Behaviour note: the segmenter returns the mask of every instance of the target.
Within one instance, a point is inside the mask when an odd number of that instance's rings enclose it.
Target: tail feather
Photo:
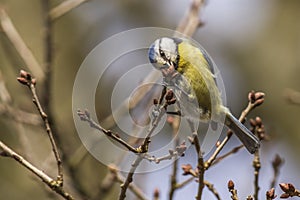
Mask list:
[[[244,145],[248,151],[252,154],[259,148],[260,144],[259,139],[251,132],[241,123],[230,113],[228,113],[226,114],[225,123],[229,129],[230,128],[236,135]]]

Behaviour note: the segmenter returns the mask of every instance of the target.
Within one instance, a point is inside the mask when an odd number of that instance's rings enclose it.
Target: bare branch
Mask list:
[[[224,159],[230,156],[231,155],[236,153],[240,151],[239,150],[243,148],[244,146],[245,145],[241,145],[239,146],[238,146],[234,148],[230,151],[221,156],[217,157],[212,164],[213,165],[215,165],[220,162]]]
[[[23,111],[19,109],[14,108],[11,106],[10,105],[0,104],[0,115],[4,115],[11,118],[16,121],[19,122],[32,125],[40,125],[42,121],[41,121],[40,117],[36,114],[31,113]]]
[[[260,159],[260,155],[258,149],[255,153],[253,162],[254,172],[254,191],[253,198],[256,200],[258,200],[258,194],[260,189],[259,184],[259,174],[261,166]]]
[[[273,174],[274,172],[273,177],[273,178],[271,182],[270,188],[274,188],[276,185],[277,181],[280,171],[280,169],[284,163],[284,159],[282,158],[277,154],[276,153],[275,157],[272,162]]]
[[[124,200],[126,196],[126,192],[129,186],[129,185],[133,180],[133,176],[135,172],[135,171],[143,159],[143,157],[139,155],[137,155],[137,157],[134,162],[133,162],[130,170],[126,178],[126,179],[122,185],[121,183],[121,191],[119,196],[119,200]]]
[[[231,180],[229,180],[228,183],[228,189],[231,194],[231,199],[234,200],[238,200],[237,191],[235,188],[234,182]]]
[[[32,78],[31,74],[25,71],[21,70],[20,75],[21,76],[16,79],[22,84],[28,86],[31,92],[33,98],[33,102],[37,108],[38,111],[40,115],[44,122],[45,128],[49,138],[52,148],[57,164],[57,168],[58,172],[57,180],[62,186],[63,182],[63,173],[62,164],[58,149],[53,136],[52,130],[49,123],[47,114],[44,111],[41,105],[38,97],[36,91],[36,86],[35,88],[36,83],[36,79]]]
[[[204,181],[205,186],[210,190],[208,191],[211,191],[216,198],[216,199],[221,200],[220,196],[218,192],[214,186],[214,185],[205,180]]]
[[[49,14],[52,21],[54,21],[58,19],[64,15],[71,11],[75,8],[88,1],[90,0],[67,0],[50,10]]]
[[[86,110],[84,111],[78,110],[77,113],[81,120],[83,121],[87,121],[91,127],[96,129],[102,132],[108,137],[121,144],[128,149],[128,150],[133,152],[134,153],[140,153],[138,149],[136,148],[135,148],[122,139],[121,140],[120,136],[116,133],[111,132],[113,131],[107,130],[98,124],[92,119],[91,120],[90,115],[88,111]]]
[[[177,31],[183,34],[188,36],[192,36],[195,32],[197,29],[202,23],[199,18],[199,12],[204,3],[204,0],[193,0],[189,8],[184,17],[179,24],[176,30]]]
[[[108,166],[109,170],[113,176],[113,179],[120,183],[120,184],[124,184],[125,180],[125,177],[124,177],[120,174],[118,168],[114,165],[112,164]],[[132,183],[127,187],[135,194],[135,195],[138,199],[142,200],[146,200],[147,199],[145,195],[142,191],[136,184]]]
[[[43,69],[38,62],[31,51],[27,46],[24,41],[21,37],[19,33],[17,31],[10,18],[4,9],[0,7],[0,25],[3,31],[6,35],[21,57],[26,65],[40,80],[44,80],[44,75]]]
[[[18,154],[11,149],[3,143],[0,140],[0,148],[2,149],[1,156],[4,156],[9,157],[14,159],[19,163],[28,169],[34,174],[37,176],[54,191],[61,195],[63,197],[68,200],[72,200],[74,199],[69,193],[65,192],[60,181],[55,180],[50,177],[44,172],[41,170],[40,170],[28,161]]]

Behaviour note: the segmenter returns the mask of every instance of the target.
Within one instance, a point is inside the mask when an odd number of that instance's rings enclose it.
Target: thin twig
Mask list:
[[[115,182],[114,178],[113,178],[111,173],[107,173],[105,177],[102,180],[101,185],[100,183],[100,188],[99,192],[96,196],[96,197],[101,198],[105,198],[104,196],[108,194],[109,194],[109,192],[113,187],[114,182]],[[130,140],[129,138],[128,144],[132,145],[137,144],[140,138],[136,136],[138,136],[138,131],[133,131],[134,133],[131,138]],[[128,152],[123,152],[122,154],[118,155],[118,157],[114,162],[113,164],[117,166],[123,159],[125,155]]]
[[[275,188],[280,173],[280,169],[284,163],[283,157],[282,159],[277,153],[275,156],[275,157],[272,162],[273,173],[273,177],[270,185],[270,188]]]
[[[154,163],[159,164],[161,161],[174,159],[174,162],[176,161],[179,156],[182,156],[187,148],[187,147],[185,143],[186,142],[182,142],[179,146],[179,144],[179,139],[177,139],[178,141],[174,143],[177,144],[178,144],[178,146],[175,147],[175,150],[170,149],[169,152],[169,154],[159,157],[152,156],[147,153],[146,152],[143,156],[143,158],[151,162],[156,162]],[[174,164],[173,162],[173,166]]]
[[[198,187],[198,192],[196,198],[197,200],[201,200],[202,196],[202,194],[204,186],[204,174],[205,170],[203,156],[201,149],[200,143],[199,141],[198,134],[197,132],[193,132],[193,142],[195,146],[198,157],[198,162],[197,167],[199,171],[198,174],[198,182],[199,180]]]
[[[31,51],[27,46],[16,29],[11,20],[4,9],[0,7],[0,25],[3,31],[6,35],[19,54],[22,59],[26,65],[39,79],[39,80],[43,80],[45,76],[44,75],[43,69],[36,59]]]
[[[141,153],[147,153],[150,141],[152,134],[155,130],[157,128],[158,124],[163,116],[166,112],[168,106],[175,103],[177,101],[174,97],[174,93],[170,90],[166,92],[166,87],[163,88],[165,89],[163,89],[159,100],[160,104],[155,104],[156,108],[153,111],[154,118],[152,120],[151,125],[148,130],[148,132],[142,144],[138,147],[138,151]],[[132,182],[135,171],[138,166],[143,159],[143,154],[137,156],[136,160],[133,163],[129,173],[126,178],[125,182],[121,186],[121,192],[119,198],[119,200],[121,200],[125,199],[126,195],[126,191],[128,187],[128,185]],[[163,99],[165,99],[165,100],[163,104]]]
[[[53,122],[52,118],[53,118],[51,113],[52,111],[50,101],[52,94],[51,84],[52,80],[52,71],[53,55],[52,28],[52,24],[49,13],[50,7],[50,0],[42,0],[42,9],[43,13],[42,13],[44,20],[43,18],[44,25],[43,23],[44,33],[44,62],[45,76],[46,78],[43,83],[44,88],[43,89],[44,93],[42,97],[42,101],[46,111],[49,117]]]
[[[176,189],[177,189],[176,184],[177,186],[177,179],[178,163],[178,151],[176,151],[176,153],[174,157],[172,168],[172,172],[170,180],[170,187],[169,196],[169,200],[172,200]],[[179,124],[180,119],[178,117],[174,117],[174,121],[172,122],[173,134],[175,142],[174,141],[175,150],[179,144],[179,138],[177,134],[179,127],[180,122]],[[171,157],[173,154],[174,156],[174,152],[169,152]],[[179,155],[180,157],[183,152],[179,152],[181,154]],[[186,148],[187,147],[185,147],[184,152]]]
[[[234,200],[238,200],[237,191],[235,188],[234,182],[231,180],[229,180],[228,183],[228,189],[231,194],[231,199]]]
[[[0,71],[0,97],[3,103],[7,104],[11,103],[11,98],[12,100],[10,93],[9,93],[4,81],[3,76],[1,70]]]
[[[61,182],[53,179],[44,172],[41,170],[40,170],[28,161],[18,154],[11,149],[2,142],[0,140],[0,148],[1,148],[3,152],[0,154],[3,156],[9,157],[14,159],[19,163],[25,167],[33,173],[38,177],[54,191],[59,194],[63,197],[68,200],[73,200],[74,198],[68,193],[63,189]]]
[[[245,146],[243,145],[239,145],[241,146],[238,146],[234,148],[230,151],[221,156],[217,157],[214,161],[211,166],[215,165],[220,162],[224,159],[236,153]]]
[[[254,169],[254,192],[253,196],[254,200],[258,200],[258,194],[260,189],[259,184],[259,174],[261,166],[260,159],[259,150],[257,150],[254,155],[253,165]]]
[[[124,184],[125,180],[125,177],[124,177],[120,174],[118,168],[114,165],[112,164],[108,166],[109,170],[113,176],[113,179],[120,183],[120,184]],[[130,184],[129,184],[128,188],[134,193],[137,198],[141,200],[145,200],[147,199],[145,195],[142,191],[136,184],[132,183]]]
[[[64,15],[71,11],[75,8],[79,6],[85,2],[90,1],[88,0],[67,0],[50,10],[49,14],[52,21],[54,21],[58,19]]]
[[[57,164],[57,168],[58,172],[57,181],[61,184],[63,184],[63,171],[62,164],[58,149],[53,136],[52,130],[50,126],[47,114],[46,114],[41,105],[37,94],[35,84],[36,86],[36,79],[32,78],[31,74],[25,71],[21,70],[20,75],[17,79],[20,83],[26,85],[30,90],[33,98],[33,102],[37,108],[38,111],[40,115],[44,122],[45,128],[49,138],[52,148]]]
[[[213,193],[216,198],[216,199],[221,200],[220,196],[218,192],[214,186],[214,185],[209,182],[205,180],[204,179],[204,184],[209,190],[210,191]]]
[[[300,190],[296,189],[294,185],[290,183],[280,183],[279,185],[281,189],[281,190],[285,193],[281,194],[280,198],[282,198],[286,199],[290,197],[294,197],[295,196],[300,197]]]
[[[94,128],[102,132],[108,137],[121,144],[128,149],[128,150],[133,152],[134,153],[140,153],[139,150],[140,149],[135,148],[128,143],[122,139],[121,140],[120,136],[116,133],[111,132],[113,131],[107,130],[98,124],[92,119],[91,120],[89,112],[85,110],[85,111],[78,110],[77,113],[80,118],[82,121],[86,121],[89,123],[90,127]]]
[[[135,171],[143,159],[143,157],[139,155],[137,155],[137,157],[134,162],[133,162],[130,170],[126,178],[126,179],[122,185],[121,183],[121,191],[119,196],[119,200],[124,200],[126,196],[126,192],[129,186],[129,185],[133,180],[133,176],[135,172]]]
[[[177,189],[179,189],[183,187],[192,182],[195,178],[193,177],[191,177],[186,180],[180,183],[177,183],[176,188]]]
[[[4,115],[10,118],[11,118],[17,122],[20,122],[25,124],[36,125],[40,125],[42,122],[40,118],[37,114],[31,113],[18,109],[15,108],[9,105],[1,104],[0,105],[0,115]]]

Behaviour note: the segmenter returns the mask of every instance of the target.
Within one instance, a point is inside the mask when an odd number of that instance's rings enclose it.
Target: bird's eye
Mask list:
[[[159,52],[161,57],[165,57],[165,54],[163,50],[160,50]]]

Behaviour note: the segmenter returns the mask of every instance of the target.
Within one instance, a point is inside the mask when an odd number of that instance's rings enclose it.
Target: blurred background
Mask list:
[[[236,117],[247,104],[247,95],[250,90],[263,91],[266,95],[265,103],[250,114],[249,118],[260,116],[265,124],[267,132],[272,137],[271,141],[263,142],[261,150],[261,159],[262,165],[260,181],[260,197],[264,197],[273,175],[271,162],[277,153],[285,160],[278,182],[290,182],[300,188],[300,175],[298,171],[300,164],[299,154],[300,148],[299,104],[292,103],[289,99],[295,99],[300,89],[300,32],[299,13],[300,1],[296,0],[277,1],[241,0],[208,0],[202,10],[200,16],[204,24],[193,36],[209,53],[220,70],[226,90],[227,104]],[[160,27],[175,29],[190,5],[191,1],[171,0],[156,2],[149,0],[140,1],[136,0],[110,1],[106,0],[90,0],[53,22],[52,28],[53,48],[53,71],[50,91],[43,91],[43,85],[38,83],[38,92],[49,94],[54,123],[59,134],[56,137],[63,154],[64,165],[68,167],[66,184],[74,194],[87,199],[117,199],[120,185],[114,184],[113,188],[105,195],[99,190],[108,168],[99,162],[85,150],[75,130],[72,112],[72,91],[76,73],[86,56],[102,41],[117,33],[139,27]],[[56,176],[56,168],[49,142],[43,127],[17,122],[5,109],[1,112],[0,125],[0,140],[2,141],[52,176]],[[35,0],[20,1],[16,0],[0,0],[0,7],[5,9],[19,33],[33,53],[39,63],[44,65],[43,15],[41,1]],[[24,168],[11,159],[0,157],[0,199],[61,199]],[[208,171],[205,179],[210,180],[225,200],[230,198],[227,188],[229,178],[235,181],[241,200],[253,192],[253,177],[252,156],[243,150]],[[1,76],[11,96],[10,107],[37,114],[28,90],[16,81],[20,69],[29,70],[5,34],[0,27],[0,66]],[[137,175],[136,182],[150,199],[156,187],[160,190],[161,199],[167,199],[171,169],[167,168],[155,172]],[[97,101],[103,97],[101,103],[97,105],[97,112],[102,113],[98,116],[100,121],[110,114],[110,94],[112,83],[118,82],[118,70],[107,72],[107,80],[102,80],[106,90],[97,93]],[[175,193],[175,199],[193,199],[197,191],[197,183],[192,183]],[[190,148],[179,164],[187,163],[196,164]],[[224,150],[228,150],[240,143],[235,138],[231,140]],[[50,7],[55,7],[64,1],[53,0]],[[205,189],[204,200],[213,198],[209,192]],[[187,179],[178,173],[179,180]],[[128,199],[136,199],[129,193]],[[281,194],[277,186],[277,194]],[[1,104],[5,105],[3,98]]]

